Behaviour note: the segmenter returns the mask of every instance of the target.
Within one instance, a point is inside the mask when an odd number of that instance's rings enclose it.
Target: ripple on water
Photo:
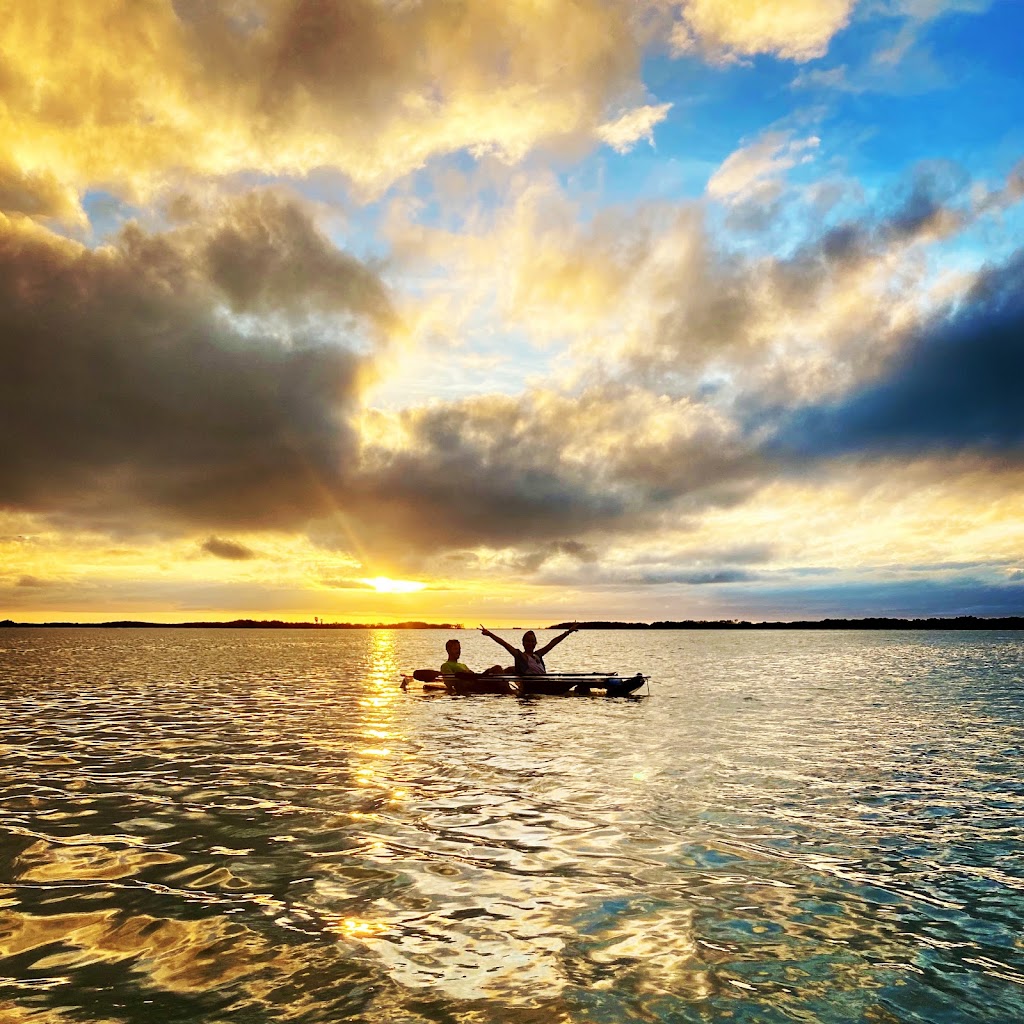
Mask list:
[[[652,697],[640,700],[425,697],[397,689],[399,669],[435,662],[447,633],[9,630],[0,647],[0,1019],[54,1021],[537,1021],[963,1022],[1024,1020],[1024,909],[1022,735],[1024,647],[1016,634],[582,633],[558,652],[567,671],[604,663],[653,672]],[[466,659],[484,663],[484,640],[465,634]]]

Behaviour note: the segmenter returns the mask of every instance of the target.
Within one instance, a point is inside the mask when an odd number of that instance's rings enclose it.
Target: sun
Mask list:
[[[417,581],[397,580],[386,577],[375,577],[362,580],[379,593],[410,593],[424,590],[427,584]]]

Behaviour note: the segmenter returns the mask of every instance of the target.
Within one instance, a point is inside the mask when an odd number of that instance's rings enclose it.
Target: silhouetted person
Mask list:
[[[472,676],[478,675],[460,661],[461,653],[461,644],[459,640],[454,638],[447,641],[445,646],[449,659],[440,666],[440,674],[445,675],[466,674]],[[503,670],[499,664],[489,668],[480,674],[486,675],[501,674]]]
[[[523,635],[523,650],[520,650],[492,632],[481,626],[481,632],[506,649],[515,658],[514,673],[523,676],[548,674],[543,658],[550,650],[572,633],[577,631],[578,627],[572,627],[553,639],[541,649],[536,649],[537,637],[531,629]]]

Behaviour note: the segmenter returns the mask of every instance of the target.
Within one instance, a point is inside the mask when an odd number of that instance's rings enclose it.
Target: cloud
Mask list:
[[[834,399],[878,377],[915,331],[969,288],[972,272],[936,273],[933,252],[989,215],[1019,201],[1020,186],[1016,170],[999,188],[973,184],[956,165],[930,161],[853,216],[848,201],[839,208],[846,218],[828,212],[803,240],[789,233],[776,254],[716,231],[706,205],[694,204],[613,211],[578,226],[550,214],[544,221],[536,260],[515,264],[513,308],[531,322],[576,332],[580,379],[586,382],[623,378],[656,394],[687,396],[741,416],[745,403],[794,407]],[[820,217],[813,194],[795,188],[786,200],[792,213]]]
[[[794,139],[790,133],[770,132],[756,142],[736,151],[725,160],[708,181],[707,192],[712,198],[736,203],[756,198],[772,187],[785,171],[800,163],[805,163],[814,158],[812,153],[821,143],[817,137]]]
[[[541,547],[516,558],[512,567],[515,571],[523,573],[534,573],[553,561],[568,561],[585,565],[596,562],[599,556],[595,549],[578,541],[568,540],[560,540],[551,542]]]
[[[543,249],[541,259],[518,270],[517,293],[531,300],[515,306],[538,322],[560,323],[557,298],[567,296],[563,286],[551,287],[551,282],[609,282],[589,304],[582,289],[574,293],[573,316],[581,320],[588,309],[593,319],[579,331],[583,379],[623,376],[657,395],[688,396],[722,405],[752,393],[789,404],[843,391],[871,373],[897,342],[903,320],[918,316],[923,270],[916,261],[901,257],[913,238],[886,239],[862,222],[810,238],[787,256],[750,255],[716,238],[700,205],[610,216],[562,238],[562,257]],[[541,303],[547,299],[553,308],[548,318]]]
[[[680,11],[681,17],[672,34],[672,45],[676,52],[683,53],[698,49],[725,59],[765,54],[801,62],[825,55],[832,37],[849,23],[856,0],[683,0]]]
[[[914,170],[909,181],[900,191],[897,208],[889,214],[886,230],[893,236],[899,238],[941,238],[951,234],[965,223],[970,211],[966,209],[956,209],[952,204],[966,192],[971,180],[963,168],[949,161],[930,161],[919,164]]]
[[[363,414],[364,457],[346,492],[346,509],[369,548],[418,558],[425,550],[508,549],[501,571],[563,575],[578,568],[549,553],[570,536],[602,552],[602,542],[658,530],[742,504],[778,477],[818,472],[830,458],[774,445],[775,435],[803,411],[842,402],[891,373],[906,346],[951,302],[962,301],[972,274],[931,275],[932,248],[1017,194],[1017,177],[996,190],[972,187],[955,165],[927,164],[847,220],[830,215],[822,226],[778,255],[750,251],[714,234],[707,204],[653,204],[585,215],[548,186],[524,188],[506,209],[488,219],[466,213],[475,234],[422,233],[429,259],[456,269],[442,281],[452,309],[485,307],[499,313],[499,338],[522,334],[566,346],[543,383],[529,382],[525,392],[448,400],[440,389],[429,404],[394,414]],[[730,571],[738,564],[724,558],[675,561],[696,573]],[[521,367],[508,371],[518,387]]]
[[[627,153],[641,140],[646,140],[653,146],[653,128],[664,120],[672,106],[671,102],[666,104],[641,106],[628,111],[613,121],[600,125],[597,130],[597,136],[619,153]]]
[[[439,393],[429,405],[368,420],[360,472],[347,489],[347,511],[369,549],[415,560],[427,552],[499,550],[491,567],[553,581],[605,579],[608,546],[684,527],[697,533],[739,508],[739,524],[719,547],[736,546],[774,481],[816,481],[784,515],[801,525],[830,471],[848,472],[854,489],[865,470],[859,461],[843,469],[849,456],[878,459],[885,443],[870,448],[796,449],[787,432],[805,414],[814,420],[808,437],[816,438],[818,410],[838,407],[888,378],[941,318],[971,299],[972,272],[932,275],[933,254],[952,235],[1013,200],[1020,188],[1015,174],[1003,188],[973,186],[954,165],[928,163],[845,221],[835,216],[780,255],[753,253],[713,234],[705,203],[615,208],[589,218],[546,188],[522,191],[503,214],[485,222],[475,238],[448,238],[454,249],[430,249],[431,260],[452,253],[474,301],[506,316],[502,330],[567,341],[575,362],[560,354],[546,385],[532,380],[524,394],[496,394],[448,401]],[[979,483],[973,474],[990,472],[1006,484],[1002,470],[990,465],[929,465],[912,474],[909,469],[927,450],[917,448],[886,461],[886,471],[935,489],[946,474]],[[679,556],[645,568],[653,577],[680,571],[694,580],[752,571],[746,558]],[[844,515],[878,518],[880,505],[862,513],[853,498],[825,496],[840,511],[822,521],[821,538],[851,532]],[[817,542],[797,527],[777,557],[795,562]],[[570,537],[601,553],[598,564],[574,561],[558,546]],[[772,547],[781,528],[773,520],[754,534]],[[915,542],[905,521],[889,523],[907,546]],[[1007,380],[1016,379],[1016,363],[1002,367]],[[830,564],[826,539],[817,564]],[[961,490],[944,510],[967,501]],[[892,498],[906,507],[906,493]]]
[[[890,579],[854,580],[843,578],[826,585],[793,585],[791,580],[770,581],[723,596],[727,608],[759,609],[760,613],[740,612],[746,618],[766,618],[763,609],[771,609],[770,618],[786,621],[803,619],[873,617],[897,617],[901,618],[968,615],[991,617],[1019,615],[1024,607],[1024,586],[1012,582],[997,583],[964,575],[958,578],[894,580]]]
[[[317,227],[302,206],[268,190],[245,193],[229,206],[202,239],[199,249],[211,283],[221,290],[236,313],[272,314],[322,312],[362,317],[381,326],[396,326],[388,295],[375,270],[335,247]]]
[[[79,191],[91,184],[144,195],[182,174],[223,175],[251,169],[294,176],[321,167],[337,168],[366,190],[377,191],[436,156],[467,149],[516,161],[537,145],[571,137],[593,139],[608,110],[630,107],[640,89],[640,45],[632,23],[635,12],[630,3],[598,0],[493,3],[489,0],[382,3],[371,0],[247,0],[232,4],[210,4],[202,0],[165,0],[127,5],[116,0],[41,0],[9,12],[0,34],[5,69],[0,79],[0,135],[13,166],[25,178],[49,173],[60,186]]]
[[[214,536],[210,536],[202,545],[202,550],[219,558],[232,561],[241,561],[250,560],[258,557],[257,553],[250,548],[242,544]]]
[[[1018,385],[1024,374],[1024,252],[1019,252],[1003,266],[985,271],[962,301],[929,320],[916,331],[883,376],[835,402],[800,409],[791,415],[780,434],[779,445],[803,454],[832,455],[863,452],[924,452],[975,449],[1019,460],[1024,452],[1024,411]]]
[[[588,546],[577,548],[566,537],[583,537],[592,532],[620,532],[654,524],[665,510],[690,503],[697,509],[735,501],[761,469],[749,443],[712,409],[687,400],[657,400],[642,390],[608,386],[570,396],[540,389],[521,396],[494,395],[408,410],[394,418],[390,431],[380,431],[381,442],[365,450],[361,474],[350,482],[347,495],[370,547],[439,550],[479,545],[524,547],[528,553],[522,567],[539,566],[555,554],[569,555],[585,563]]]
[[[694,586],[729,583],[748,582],[758,579],[758,575],[746,570],[729,567],[711,569],[691,570],[678,568],[665,571],[651,571],[638,575],[633,581],[648,585],[683,584]]]
[[[8,440],[0,450],[0,504],[120,529],[140,529],[174,522],[216,527],[292,527],[333,507],[343,473],[358,449],[349,421],[370,362],[373,346],[383,343],[394,323],[386,290],[373,271],[328,244],[297,204],[265,195],[224,207],[207,222],[153,235],[131,224],[108,246],[93,251],[22,220],[0,220],[0,394]],[[235,314],[253,309],[276,314],[258,322]]]
[[[695,515],[684,520],[677,516],[672,523],[668,516],[657,530],[629,532],[617,535],[606,534],[602,543],[591,547],[587,559],[552,558],[531,569],[537,573],[530,581],[549,587],[572,587],[589,588],[667,586],[677,585],[696,586],[759,580],[771,571],[752,568],[775,560],[773,545],[766,543],[717,543],[710,541],[701,517]],[[720,508],[716,511],[726,516],[739,513],[740,505],[725,512]]]
[[[892,13],[905,15],[923,21],[954,13],[975,14],[982,14],[992,6],[994,0],[890,0],[889,6]]]
[[[16,582],[15,586],[21,588],[44,588],[48,586],[47,582],[35,576],[29,575],[22,575]]]
[[[878,33],[874,45],[864,59],[830,68],[813,68],[802,71],[792,82],[794,88],[818,88],[856,94],[874,91],[897,95],[912,95],[953,86],[956,82],[942,62],[936,59],[922,40],[932,22],[949,15],[981,15],[991,7],[992,0],[884,0],[863,8],[865,22],[877,21],[869,30]]]
[[[56,176],[44,169],[26,171],[12,163],[9,159],[0,159],[0,213],[17,214],[40,218],[47,218],[80,224],[85,220],[75,191],[58,180]]]
[[[802,70],[793,80],[791,84],[793,89],[808,88],[819,88],[854,94],[865,92],[869,88],[861,75],[851,76],[850,68],[845,64],[827,68],[811,68]]]

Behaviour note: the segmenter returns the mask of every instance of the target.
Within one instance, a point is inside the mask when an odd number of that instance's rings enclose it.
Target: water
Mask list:
[[[0,639],[0,1020],[18,1022],[443,1022],[511,1024],[581,1022],[901,1022],[1013,1024],[1024,1019],[1024,778],[1024,638],[1015,633],[587,632],[570,637],[549,659],[553,669],[649,671],[652,693],[644,699],[455,697],[402,693],[399,669],[440,664],[446,633],[393,631],[4,630]],[[467,664],[490,665],[497,649],[476,633],[461,634]]]

